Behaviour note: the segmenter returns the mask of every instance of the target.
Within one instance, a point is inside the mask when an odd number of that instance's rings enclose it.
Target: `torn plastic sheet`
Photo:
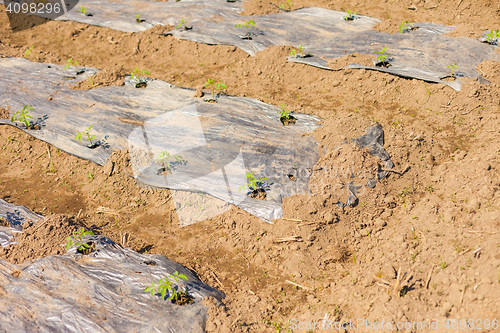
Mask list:
[[[313,116],[293,113],[297,121],[295,125],[283,126],[278,118],[280,109],[254,99],[224,96],[220,96],[217,103],[209,103],[193,96],[194,90],[178,88],[159,80],[147,80],[147,88],[137,89],[127,78],[125,86],[102,87],[90,90],[75,90],[70,88],[67,77],[73,78],[70,82],[84,80],[96,70],[85,68],[83,74],[77,75],[57,65],[35,63],[19,58],[0,59],[0,81],[4,87],[0,92],[0,105],[6,109],[10,106],[11,114],[26,104],[33,104],[33,121],[40,126],[41,130],[27,130],[23,125],[17,124],[20,129],[73,155],[104,165],[112,150],[129,149],[134,176],[140,183],[151,186],[198,193],[190,201],[184,194],[172,196],[177,207],[184,210],[178,217],[189,215],[180,223],[184,225],[194,223],[195,216],[204,219],[221,213],[228,209],[220,200],[235,205],[268,222],[282,216],[281,197],[307,192],[310,170],[319,158],[318,145],[310,135],[318,126],[320,119]],[[252,172],[257,177],[267,177],[267,200],[251,199],[241,187],[247,185],[246,172]],[[158,172],[162,166],[156,159],[163,150],[172,155],[181,155],[186,164],[175,164],[171,175],[164,175]],[[74,140],[77,131],[81,131],[91,126],[100,144],[96,149],[90,149],[83,143]],[[204,192],[218,199],[215,203],[199,196]],[[206,203],[212,209],[200,208],[200,200]],[[0,123],[10,124],[10,120],[4,119]]]
[[[356,14],[353,21],[344,20],[345,13],[317,8],[306,8],[295,11],[251,17],[255,22],[255,27],[251,28],[252,40],[245,40],[241,38],[243,30],[234,27],[235,22],[240,23],[249,18],[241,16],[234,21],[217,22],[197,21],[191,30],[173,30],[166,34],[171,34],[178,38],[209,44],[225,44],[234,45],[252,55],[272,45],[292,45],[296,47],[303,46],[304,52],[311,53],[313,57],[288,57],[289,61],[306,64],[325,69],[331,69],[327,61],[357,52],[369,55],[387,46],[389,68],[373,66],[363,67],[352,63],[349,68],[367,68],[405,77],[446,84],[456,90],[460,90],[460,82],[442,80],[450,75],[449,64],[459,65],[455,77],[470,77],[485,81],[475,67],[484,60],[500,60],[500,56],[495,52],[494,47],[469,38],[456,38],[444,36],[443,33],[451,31],[447,27],[430,23],[413,24],[416,30],[402,34],[392,34],[379,32],[373,29],[378,20]]]
[[[351,68],[366,68],[405,77],[446,84],[456,90],[460,89],[460,81],[447,81],[441,80],[450,75],[449,64],[455,64],[459,67],[454,76],[475,78],[487,84],[475,67],[484,60],[500,60],[500,56],[494,50],[496,46],[485,44],[475,39],[448,37],[442,34],[453,31],[452,27],[429,23],[412,23],[412,29],[403,33],[390,34],[376,31],[372,28],[380,20],[356,14],[351,22],[343,19],[346,13],[320,8],[307,8],[274,14],[247,17],[238,15],[242,12],[242,1],[228,2],[224,0],[188,0],[167,2],[138,0],[104,1],[79,0],[79,6],[84,6],[92,16],[86,16],[75,8],[57,19],[69,20],[131,32],[142,31],[159,24],[177,25],[183,17],[191,29],[175,29],[168,33],[178,38],[208,44],[233,45],[252,55],[272,45],[291,45],[296,47],[303,46],[305,52],[313,54],[313,57],[301,58],[289,57],[289,61],[297,62],[330,70],[328,60],[357,52],[370,55],[384,47],[388,48],[390,65],[388,68],[351,64]],[[251,40],[240,38],[247,33],[245,28],[236,28],[235,24],[240,24],[250,19],[255,22],[255,27],[250,28]],[[141,23],[136,22],[136,14],[140,14],[145,21]]]
[[[383,165],[383,169],[392,169],[395,164],[391,161],[390,156],[384,148],[384,132],[381,124],[376,124],[378,125],[371,126],[366,130],[366,134],[358,138],[352,140],[352,143],[361,148],[366,148],[370,154],[379,157]],[[358,199],[356,195],[363,186],[366,186],[370,188],[374,188],[378,182],[387,176],[388,171],[383,171],[379,164],[379,166],[375,176],[367,181],[366,185],[356,185],[352,182],[346,185],[348,192],[348,197],[345,203],[340,201],[336,204],[342,208],[355,205],[357,203]]]
[[[15,243],[12,239],[16,233],[21,231],[24,223],[28,223],[32,224],[37,222],[43,219],[43,216],[32,212],[24,206],[15,205],[7,202],[0,198],[0,217],[9,223],[9,227],[5,226],[0,226],[0,246],[6,246]]]
[[[200,303],[204,298],[210,296],[220,300],[225,297],[223,293],[201,282],[191,271],[161,255],[147,255],[124,249],[106,237],[100,236],[90,236],[85,238],[86,242],[95,242],[96,250],[86,256],[77,253],[73,246],[65,255],[50,256],[20,265],[14,265],[0,259],[0,278],[2,289],[2,302],[0,314],[1,329],[7,332],[173,332],[204,332],[207,318],[208,307]],[[188,276],[188,281],[171,281],[175,287],[183,289],[187,286],[188,294],[193,297],[194,303],[182,306],[176,305],[167,300],[162,300],[159,294],[153,296],[143,290],[153,282],[172,274],[176,271]],[[18,276],[11,273],[18,271]]]

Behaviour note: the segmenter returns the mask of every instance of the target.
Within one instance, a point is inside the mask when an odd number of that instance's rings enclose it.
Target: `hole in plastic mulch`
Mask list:
[[[89,246],[89,248],[85,248],[81,250],[79,249],[78,248],[77,252],[84,255],[88,255],[89,254],[95,250],[95,243],[93,242],[89,242],[85,244]]]

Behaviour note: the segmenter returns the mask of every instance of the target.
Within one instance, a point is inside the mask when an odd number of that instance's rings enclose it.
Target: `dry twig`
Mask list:
[[[433,264],[427,278],[426,285],[426,289],[430,288],[429,287],[429,285],[432,275],[433,272],[435,267],[435,264]]]
[[[301,236],[293,236],[289,237],[279,238],[274,241],[276,243],[293,242],[302,242]]]
[[[414,277],[410,274],[405,273],[401,274],[401,267],[399,267],[396,277],[396,281],[393,283],[388,282],[388,281],[381,278],[377,277],[382,283],[377,283],[377,285],[384,287],[388,289],[388,292],[392,291],[393,294],[398,296],[400,297],[404,296],[404,294],[402,295],[403,290],[407,290],[410,289],[409,281]]]
[[[293,285],[301,288],[306,290],[310,290],[310,288],[306,287],[291,281],[287,280],[284,281],[286,282]]]

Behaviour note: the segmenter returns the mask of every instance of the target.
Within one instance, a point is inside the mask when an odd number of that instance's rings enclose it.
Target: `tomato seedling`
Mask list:
[[[77,11],[83,14],[85,16],[93,16],[89,13],[87,13],[87,11],[88,9],[83,6],[81,6],[81,8]]]
[[[156,158],[155,157],[155,161],[160,162],[163,166],[164,171],[169,171],[172,169],[171,160],[173,158],[179,162],[183,160],[182,156],[178,155],[171,155],[167,150],[160,152]]]
[[[73,232],[73,236],[66,237],[67,244],[66,242],[66,250],[73,246],[77,247],[77,251],[84,253],[84,251],[90,249],[90,245],[83,241],[84,236],[93,235],[95,234],[90,230],[86,231],[85,230],[82,226],[78,231]]]
[[[176,29],[185,30],[189,30],[192,28],[188,26],[188,22],[186,21],[184,17],[183,16],[177,25],[176,24]]]
[[[292,49],[288,55],[297,58],[304,58],[311,57],[314,55],[310,53],[304,53],[304,48],[301,44],[298,49]]]
[[[27,129],[30,127],[30,123],[29,119],[33,119],[31,115],[29,113],[30,110],[34,110],[34,108],[30,105],[24,105],[24,106],[21,111],[16,111],[12,117],[11,116],[11,121],[13,124],[16,120],[24,124]]]
[[[379,54],[377,57],[377,59],[380,65],[384,66],[388,66],[387,57],[390,53],[387,52],[387,47],[385,47],[378,51],[374,51],[374,53]]]
[[[177,271],[159,280],[156,284],[153,280],[151,287],[146,287],[143,291],[150,293],[153,297],[156,293],[160,293],[162,299],[164,299],[168,291],[169,293],[168,300],[179,305],[189,304],[193,302],[192,297],[188,293],[187,288],[184,288],[184,291],[180,291],[173,285],[171,279],[177,282],[181,279],[188,282],[188,277],[184,274],[179,274]]]
[[[457,68],[458,70],[458,64],[457,66],[454,62],[453,64],[451,64],[447,66],[450,70],[450,77],[455,78],[455,73]]]
[[[143,19],[141,19],[141,14],[136,14],[135,16],[136,18],[136,22],[138,23],[142,23],[146,21]]]
[[[71,58],[70,58],[66,60],[68,61],[67,62],[65,66],[64,65],[64,69],[68,69],[72,66],[74,66],[77,72],[78,72],[78,63],[79,65],[78,61],[74,60]]]
[[[499,30],[490,30],[490,32],[486,34],[487,40],[488,43],[490,44],[494,44],[494,43],[500,36]]]
[[[146,78],[142,75],[150,75],[150,73],[146,70],[140,70],[136,67],[134,71],[130,73],[130,82],[137,88],[143,88],[147,86]]]
[[[285,108],[285,104],[282,104],[281,107],[281,111],[276,112],[279,114],[280,114],[280,118],[289,119],[290,119],[290,111]]]
[[[353,11],[352,13],[348,8],[347,13],[349,15],[347,15],[342,18],[346,21],[351,21],[355,19],[354,15],[358,14],[357,13]]]
[[[212,90],[212,97],[211,101],[216,102],[217,102],[216,95],[216,91],[219,91],[218,95],[219,93],[225,89],[227,89],[228,88],[226,84],[222,81],[220,81],[214,82],[216,81],[212,79],[208,79],[206,83],[204,84],[204,88],[206,87]]]
[[[29,48],[25,50],[24,57],[27,58],[28,58],[29,55],[31,55],[33,50],[34,46],[33,46],[29,47]]]
[[[287,0],[286,5],[288,7],[287,11],[291,11],[292,5],[292,4],[291,0]],[[282,3],[282,5],[281,3],[279,7],[281,10],[285,10],[285,4]]]
[[[291,124],[295,124],[296,120],[294,117],[290,115],[290,111],[285,108],[285,104],[282,104],[280,108],[282,109],[276,113],[280,114],[280,120],[282,123],[282,124],[286,126]]]
[[[399,28],[400,33],[402,33],[413,30],[414,28],[412,24],[408,20],[404,20],[401,24]]]
[[[241,191],[247,188],[251,191],[256,191],[263,188],[265,184],[264,181],[269,179],[265,177],[261,177],[257,178],[253,174],[253,172],[248,172],[247,171],[246,176],[248,183],[239,187],[239,191]]]
[[[291,50],[289,55],[295,57],[297,57],[297,50],[293,49]],[[303,47],[301,44],[298,49],[298,51],[300,55],[303,54]]]
[[[246,28],[246,33],[243,37],[242,35],[242,39],[246,39],[250,40],[252,39],[250,29],[253,27],[255,27],[255,23],[254,21],[250,19],[251,20],[246,21],[242,24],[236,24],[235,27],[238,28],[242,28],[242,27]]]
[[[88,147],[91,148],[95,148],[98,144],[92,141],[96,139],[96,135],[90,134],[91,128],[92,130],[93,125],[91,124],[89,128],[81,132],[79,131],[75,137],[74,140],[77,140],[81,142],[83,136],[89,144]]]

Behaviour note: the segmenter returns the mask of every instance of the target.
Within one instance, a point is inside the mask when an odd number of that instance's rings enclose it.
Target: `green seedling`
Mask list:
[[[84,7],[84,6],[80,6],[82,7],[77,11],[79,12],[86,16],[90,16],[89,15],[87,12],[87,8]]]
[[[253,172],[247,172],[246,175],[247,181],[248,179],[248,184],[240,186],[238,191],[241,191],[247,188],[251,191],[256,191],[262,188],[263,185],[265,180],[269,179],[265,177],[261,177],[257,178],[253,175]]]
[[[82,252],[91,248],[90,247],[89,245],[83,241],[83,237],[90,235],[94,235],[94,234],[91,230],[85,231],[86,230],[82,227],[77,231],[73,232],[73,235],[66,238],[67,243],[66,244],[66,250],[73,246],[76,246],[78,251]]]
[[[295,57],[297,57],[297,50],[293,49],[292,49],[289,55]],[[303,55],[303,47],[301,44],[298,49],[298,53],[301,55]]]
[[[68,69],[72,66],[74,66],[76,71],[78,72],[78,63],[79,65],[78,61],[72,59],[72,58],[68,58],[70,59],[67,59],[67,62],[65,66],[64,65],[64,69]]]
[[[131,82],[135,82],[135,87],[137,88],[145,86],[146,82],[145,77],[142,75],[149,75],[150,73],[146,70],[140,70],[136,67],[134,71],[130,73],[130,80]]]
[[[488,43],[493,44],[493,40],[500,38],[500,35],[499,30],[490,30],[490,32],[486,34],[487,40]]]
[[[66,65],[64,65],[64,69],[68,69],[72,67],[71,66],[75,67],[76,75],[81,74],[85,71],[80,71],[78,68],[78,61],[71,59],[73,58],[68,58],[70,59],[66,60]]]
[[[179,162],[181,162],[183,158],[179,155],[170,155],[170,154],[167,150],[160,152],[155,160],[156,161],[161,162],[163,166],[165,171],[168,171],[172,169],[171,162],[169,161],[173,158],[177,160]]]
[[[80,130],[75,137],[74,140],[77,140],[81,142],[83,136],[85,138],[87,142],[89,142],[91,147],[94,146],[93,140],[97,139],[96,138],[96,135],[94,135],[90,134],[90,130],[92,129],[93,125],[90,125],[90,127],[84,131],[80,132]]]
[[[145,21],[144,19],[141,19],[141,14],[136,14],[135,17],[136,17],[136,21],[137,23],[141,23]]]
[[[250,39],[251,37],[250,29],[253,27],[255,27],[255,23],[253,20],[249,20],[241,24],[236,24],[235,26],[236,28],[240,28],[245,27],[246,29],[246,35],[243,37]]]
[[[159,292],[163,300],[164,299],[168,291],[170,296],[166,299],[173,302],[178,299],[181,295],[185,295],[188,299],[188,303],[192,302],[191,298],[188,294],[186,288],[183,293],[179,291],[176,287],[172,285],[172,280],[177,282],[181,279],[188,282],[188,277],[184,274],[180,274],[176,271],[173,275],[171,274],[159,280],[157,284],[153,280],[151,287],[148,287],[143,291],[151,293],[152,296]]]
[[[408,20],[406,20],[402,22],[399,28],[400,33],[405,33],[403,32],[408,31],[412,30],[413,26]]]
[[[346,21],[350,21],[354,20],[354,15],[358,14],[355,12],[351,12],[348,8],[347,13],[349,15],[347,15],[342,18]]]
[[[24,124],[26,128],[30,128],[30,123],[29,119],[33,119],[31,115],[29,113],[30,110],[34,110],[34,108],[30,105],[24,105],[23,109],[22,110],[15,112],[13,116],[11,117],[11,121],[13,124],[16,120]]]
[[[374,53],[379,54],[377,58],[377,60],[380,62],[378,63],[386,64],[387,57],[390,53],[387,52],[387,47],[385,47],[378,51],[374,51]]]
[[[204,87],[207,87],[212,90],[212,100],[215,101],[216,101],[216,94],[215,96],[216,91],[222,92],[221,91],[228,88],[226,84],[222,81],[218,81],[216,82],[212,79],[208,79],[206,83],[205,82]]]
[[[288,11],[290,11],[292,7],[292,3],[291,0],[287,0],[286,6],[288,7]],[[279,8],[283,10],[285,10],[285,4],[281,3],[283,4],[280,4]]]
[[[28,58],[29,55],[31,55],[34,48],[34,46],[33,46],[29,47],[29,48],[25,50],[24,57],[27,58]]]
[[[280,118],[286,119],[290,119],[290,111],[285,108],[285,104],[282,104],[281,107],[281,111],[276,112],[279,114],[280,114]]]
[[[178,29],[189,30],[188,23],[183,16],[177,25],[176,24],[176,29]]]
[[[457,66],[454,62],[453,64],[451,64],[447,66],[450,70],[450,75],[451,77],[455,77],[456,68],[457,70],[458,68],[458,64]]]

